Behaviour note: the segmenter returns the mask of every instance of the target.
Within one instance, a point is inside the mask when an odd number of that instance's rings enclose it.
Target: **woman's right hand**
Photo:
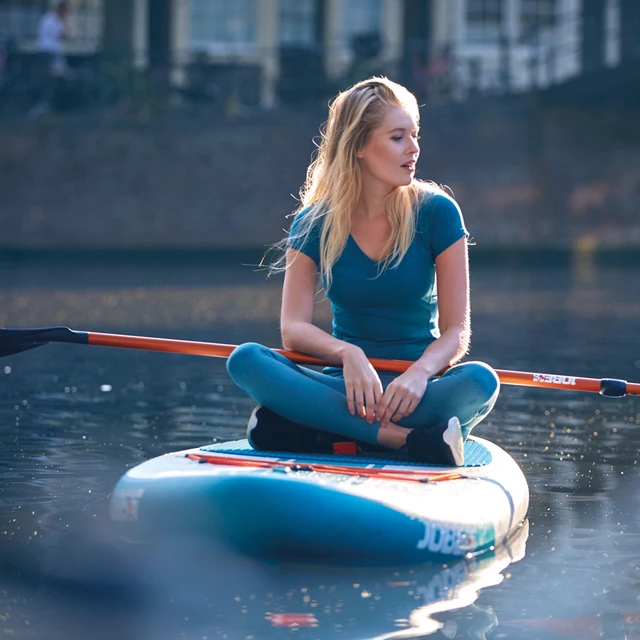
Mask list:
[[[375,419],[375,408],[383,394],[382,384],[378,375],[361,348],[354,345],[348,345],[342,356],[344,383],[345,381],[348,408],[351,414],[366,418],[371,425]]]

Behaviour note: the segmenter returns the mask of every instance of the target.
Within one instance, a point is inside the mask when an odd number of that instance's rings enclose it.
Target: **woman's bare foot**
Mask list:
[[[397,425],[390,424],[389,426],[380,428],[378,432],[377,439],[378,443],[386,447],[393,449],[398,449],[402,447],[406,444],[407,437],[411,430],[411,429],[401,427]]]

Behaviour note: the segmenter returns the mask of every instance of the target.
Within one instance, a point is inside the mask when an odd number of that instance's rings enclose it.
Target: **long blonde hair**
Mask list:
[[[380,127],[390,108],[402,108],[419,124],[419,111],[416,99],[406,88],[384,77],[373,77],[358,83],[341,93],[330,103],[328,119],[321,131],[321,139],[315,160],[309,166],[305,182],[300,192],[300,205],[293,214],[305,208],[309,209],[301,219],[294,239],[303,241],[317,224],[321,224],[320,247],[320,271],[328,291],[332,281],[332,269],[345,247],[351,230],[351,216],[361,197],[361,175],[357,154],[365,145],[372,131]],[[410,185],[395,188],[385,199],[384,210],[391,224],[391,234],[383,252],[384,257],[379,266],[380,271],[400,263],[412,242],[415,232],[416,206],[425,196],[442,191],[435,184],[414,180]]]

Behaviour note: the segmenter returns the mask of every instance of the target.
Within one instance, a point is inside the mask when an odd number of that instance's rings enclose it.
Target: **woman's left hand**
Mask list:
[[[384,427],[389,426],[390,422],[396,423],[413,412],[424,395],[428,382],[428,375],[419,367],[413,365],[388,385],[376,407],[376,420]]]

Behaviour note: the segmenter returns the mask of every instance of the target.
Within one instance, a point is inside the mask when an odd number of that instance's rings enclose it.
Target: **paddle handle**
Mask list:
[[[589,378],[540,373],[503,370],[495,370],[502,384],[593,392],[612,397],[620,397],[626,395],[640,395],[640,383],[630,383],[622,380]],[[116,347],[203,356],[227,358],[237,345],[168,339],[88,332],[88,344],[99,346]],[[404,372],[413,362],[404,360],[389,360],[373,358],[369,360],[377,371],[399,373]],[[288,350],[273,349],[298,364],[321,366],[332,366],[327,362],[315,357]]]
[[[621,397],[625,395],[640,395],[640,383],[631,383],[623,380],[606,378],[602,379],[539,373],[501,370],[496,370],[502,384],[509,384],[513,385],[574,390],[598,393],[608,397]]]

